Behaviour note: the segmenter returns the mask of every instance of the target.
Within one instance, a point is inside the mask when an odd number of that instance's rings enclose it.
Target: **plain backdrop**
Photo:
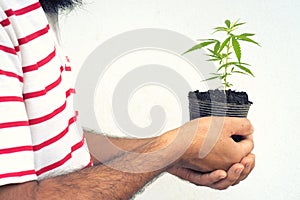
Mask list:
[[[255,127],[255,141],[256,167],[247,180],[224,191],[217,191],[202,187],[198,187],[167,174],[160,177],[151,184],[142,192],[134,198],[138,200],[167,199],[217,199],[228,200],[238,199],[251,200],[255,199],[272,200],[293,200],[300,199],[300,158],[299,154],[300,148],[299,118],[300,114],[300,60],[300,1],[296,0],[274,1],[260,0],[247,1],[243,0],[232,0],[228,1],[218,0],[209,1],[197,0],[105,0],[92,1],[88,0],[83,7],[61,18],[60,23],[64,48],[71,59],[76,73],[78,73],[85,59],[97,46],[114,36],[127,31],[142,28],[156,28],[172,30],[194,39],[210,37],[213,27],[222,24],[225,19],[240,19],[247,22],[245,30],[256,33],[255,39],[261,43],[262,48],[246,45],[243,51],[245,60],[252,64],[256,78],[251,78],[240,76],[233,80],[237,84],[236,89],[241,90],[246,90],[254,103],[249,114],[250,119]],[[147,123],[147,119],[138,119],[136,123]],[[132,107],[131,116],[135,117],[135,111]],[[178,120],[173,119],[179,127]],[[109,124],[106,132],[114,132],[109,130]],[[147,89],[142,95],[147,94]]]

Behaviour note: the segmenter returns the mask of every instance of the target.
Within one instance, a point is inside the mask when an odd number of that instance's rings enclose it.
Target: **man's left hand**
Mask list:
[[[253,169],[255,165],[255,155],[253,154],[249,154],[248,156],[244,157],[240,163],[237,163],[231,166],[231,167],[227,172],[223,170],[216,170],[212,172],[208,173],[203,173],[195,171],[190,169],[184,168],[171,168],[168,172],[180,178],[188,181],[196,185],[201,186],[206,186],[214,189],[223,190],[228,188],[229,187],[237,184],[248,176]]]

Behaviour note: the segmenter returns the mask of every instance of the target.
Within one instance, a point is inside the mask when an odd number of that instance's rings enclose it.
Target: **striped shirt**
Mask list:
[[[46,16],[38,0],[0,0],[0,117],[0,186],[5,184],[20,183],[33,180],[40,180],[44,178],[75,171],[91,165],[91,159],[81,130],[76,123],[77,114],[73,108],[73,95],[75,91],[72,87],[72,75],[69,61],[60,50],[56,35],[49,24]]]

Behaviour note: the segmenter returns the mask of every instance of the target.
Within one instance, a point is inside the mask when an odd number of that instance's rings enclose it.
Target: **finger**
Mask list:
[[[211,187],[215,189],[222,190],[226,189],[230,186],[234,184],[239,178],[241,174],[244,169],[244,166],[242,164],[238,163],[236,164],[235,164],[229,169],[227,173],[227,177],[224,179],[212,185]]]
[[[248,177],[248,176],[254,168],[255,166],[255,155],[253,154],[249,154],[249,155],[242,159],[241,164],[242,164],[246,167],[245,168],[242,173],[241,175],[234,185],[238,184],[241,181]]]
[[[250,121],[246,118],[231,117],[227,117],[224,123],[225,126],[228,127],[230,134],[233,135],[247,136],[253,134],[254,130],[254,129]]]
[[[184,168],[177,168],[176,171],[170,171],[170,173],[190,182],[196,185],[201,186],[206,186],[211,187],[209,186],[221,180],[227,176],[227,173],[223,170],[216,170],[210,173],[203,174],[203,173],[195,171],[190,169]]]
[[[242,157],[245,157],[251,153],[254,148],[254,143],[252,137],[250,136],[245,139],[240,141],[234,144],[238,146],[235,148],[239,149],[240,154],[241,152]]]
[[[226,177],[227,175],[227,173],[223,170],[216,170],[210,173],[203,174],[195,172],[196,171],[192,172],[190,177],[192,182],[197,185],[199,186],[203,186],[212,187],[210,186],[220,181]]]

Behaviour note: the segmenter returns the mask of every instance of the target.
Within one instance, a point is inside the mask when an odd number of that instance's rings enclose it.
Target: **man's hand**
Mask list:
[[[184,154],[175,165],[177,167],[182,167],[192,169],[196,171],[207,172],[211,172],[215,170],[220,169],[227,171],[233,164],[241,162],[243,158],[250,154],[254,146],[252,136],[253,128],[249,120],[244,118],[212,117],[207,117],[203,118],[197,119],[187,123],[178,129],[172,130],[184,139],[184,137],[193,138],[189,146]],[[203,142],[208,139],[212,144],[213,149],[203,158],[200,157],[200,153]],[[232,136],[238,135],[243,139],[238,142],[234,141]],[[211,138],[217,137],[218,136],[215,141]],[[192,136],[188,134],[193,134]]]
[[[209,187],[214,189],[223,190],[229,187],[237,184],[248,176],[253,169],[255,165],[255,158],[254,154],[249,154],[240,162],[242,163],[237,163],[230,167],[230,168],[227,172],[223,170],[216,170],[210,173],[203,173],[192,170],[191,169],[174,167],[168,170],[168,172],[184,180],[186,180],[196,185]]]

